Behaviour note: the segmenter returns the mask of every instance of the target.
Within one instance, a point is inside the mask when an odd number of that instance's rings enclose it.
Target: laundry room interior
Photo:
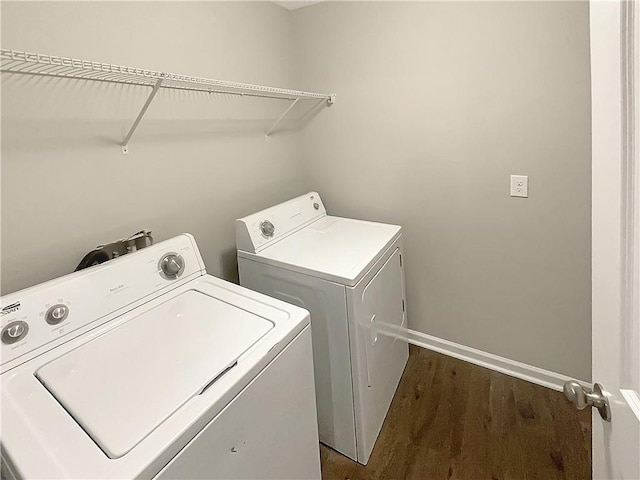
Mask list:
[[[206,274],[274,297],[310,311],[317,406],[321,446],[317,451],[324,479],[525,479],[583,479],[592,477],[592,436],[601,423],[592,373],[592,315],[593,207],[592,105],[594,101],[593,2],[585,1],[3,1],[1,7],[1,290],[4,308],[26,303],[13,293],[71,274],[92,249],[143,230],[155,245],[190,233]],[[338,351],[329,344],[325,359],[317,337],[337,335],[329,312],[322,332],[304,296],[307,289],[318,306],[329,302],[312,283],[296,284],[289,293],[279,282],[259,287],[298,254],[328,284],[341,287],[346,357],[356,352],[356,327],[366,338],[362,356],[348,360],[354,379],[335,380]],[[378,263],[390,261],[393,242],[398,252],[398,325],[375,312],[358,321],[358,286],[375,278]],[[404,356],[371,438],[359,436],[368,426],[368,391],[389,365],[370,359],[381,338]],[[347,231],[353,244],[343,262],[329,235],[342,218],[369,224],[396,226],[368,258],[369,230]],[[322,416],[332,417],[326,435],[338,437],[344,424],[336,402],[345,401],[352,410],[346,450],[323,439]],[[283,238],[324,218],[340,217],[315,230],[319,251]],[[6,431],[2,453],[19,479],[30,471]],[[67,395],[55,391],[53,362],[38,368],[40,382],[73,416]],[[164,279],[178,279],[186,267],[165,256],[157,268]],[[33,320],[2,314],[3,335],[24,337],[14,324],[24,321],[35,332]],[[52,315],[66,318],[81,301],[58,301]],[[232,474],[191,472],[191,478],[259,478]],[[324,271],[323,241],[339,272]],[[260,257],[266,259],[260,281],[248,280]],[[370,295],[380,299],[397,294],[383,284]],[[90,271],[144,254],[140,251],[118,257]],[[118,477],[143,470],[110,470],[101,478]],[[606,462],[599,460],[593,478],[623,478],[601,474]],[[68,467],[49,478],[90,471]],[[301,278],[308,274],[303,263],[290,269]],[[109,450],[90,432],[96,452]],[[337,274],[355,265],[362,268],[352,276]],[[156,429],[130,451],[144,448]],[[326,385],[319,379],[325,366],[330,372]],[[2,403],[13,404],[10,391]]]

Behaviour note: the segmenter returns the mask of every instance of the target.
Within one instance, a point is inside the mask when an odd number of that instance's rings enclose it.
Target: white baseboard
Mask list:
[[[565,382],[573,379],[564,375],[486,352],[409,329],[403,329],[402,336],[407,342],[420,347],[440,353],[486,368],[561,392]],[[590,382],[578,380],[583,386],[591,388]]]

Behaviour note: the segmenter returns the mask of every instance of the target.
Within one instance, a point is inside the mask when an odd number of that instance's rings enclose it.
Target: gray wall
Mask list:
[[[405,232],[408,315],[410,328],[492,353],[586,380],[590,379],[590,91],[588,2],[471,2],[325,2],[294,12],[297,44],[299,84],[337,93],[337,103],[302,132],[302,149],[308,181],[321,193],[331,214],[402,224]],[[509,198],[509,174],[529,174],[530,198]]]
[[[143,227],[151,228],[157,241],[186,231],[195,235],[210,273],[236,280],[234,219],[304,192],[295,133],[278,133],[265,143],[263,132],[287,105],[281,102],[261,99],[250,100],[187,92],[161,91],[131,142],[129,156],[121,156],[119,144],[149,93],[147,88],[2,74],[2,293],[6,293],[71,272],[86,252],[99,244],[127,236]],[[288,11],[270,2],[2,2],[2,47],[53,54],[213,78],[294,88],[292,18]]]
[[[584,3],[327,2],[292,12],[268,2],[203,2],[15,3],[2,1],[2,46],[230,80],[338,93],[337,104],[319,114],[300,132],[281,132],[265,144],[262,132],[282,110],[282,103],[179,92],[161,92],[132,141],[130,156],[121,156],[118,145],[149,91],[142,88],[3,75],[2,94],[2,293],[7,293],[72,271],[84,253],[96,245],[149,226],[158,241],[184,231],[195,234],[210,273],[236,280],[233,219],[315,188],[320,191],[331,214],[402,224],[405,231],[409,320],[413,329],[585,380],[590,379],[590,124],[588,4]],[[513,199],[508,196],[508,175],[516,173],[530,176],[530,199]]]

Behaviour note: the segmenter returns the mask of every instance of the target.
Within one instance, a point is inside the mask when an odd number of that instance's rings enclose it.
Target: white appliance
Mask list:
[[[102,264],[1,298],[1,325],[2,475],[6,478],[95,478],[320,479],[320,471],[309,319],[306,311],[208,275],[192,236],[183,235]]]
[[[384,325],[386,330],[406,327],[402,234],[399,226],[328,216],[319,195],[313,192],[236,221],[236,234],[241,285],[310,310],[320,441],[362,464],[367,463],[402,374],[408,358],[408,344],[401,340],[377,334],[376,323]]]

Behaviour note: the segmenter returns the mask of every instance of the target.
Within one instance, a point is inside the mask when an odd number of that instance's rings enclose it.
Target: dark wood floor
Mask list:
[[[461,479],[466,480],[522,480],[591,479],[591,411],[576,411],[564,398],[561,393],[417,347],[411,347],[409,361],[367,467],[357,464],[327,447],[321,446],[322,480],[396,479],[411,480]]]

